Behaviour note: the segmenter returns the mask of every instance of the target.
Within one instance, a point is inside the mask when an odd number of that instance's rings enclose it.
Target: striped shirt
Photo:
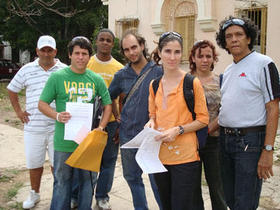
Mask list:
[[[33,132],[54,132],[54,120],[47,117],[38,110],[38,106],[39,98],[47,80],[48,80],[50,74],[58,70],[67,66],[63,63],[56,59],[56,64],[52,68],[46,71],[38,64],[39,59],[36,60],[27,64],[22,67],[14,77],[7,87],[7,89],[18,94],[22,89],[26,88],[26,111],[30,114],[29,118],[29,122],[24,124],[24,131]],[[55,109],[55,104],[52,102],[51,107]]]
[[[226,127],[240,128],[245,127],[259,126],[266,125],[266,109],[265,104],[275,99],[280,97],[279,75],[276,67],[271,58],[269,57],[253,51],[237,63],[232,63],[226,70],[223,77],[221,92],[221,106],[219,116],[219,125]]]

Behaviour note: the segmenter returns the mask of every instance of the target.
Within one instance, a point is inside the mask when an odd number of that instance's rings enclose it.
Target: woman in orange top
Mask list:
[[[150,87],[149,106],[150,119],[145,126],[162,131],[162,134],[155,137],[155,141],[162,141],[159,157],[162,162],[168,171],[163,173],[158,173],[154,174],[155,180],[157,184],[162,204],[164,210],[184,210],[193,209],[192,204],[194,187],[199,175],[199,164],[198,143],[195,131],[204,127],[208,124],[209,118],[203,89],[198,79],[194,78],[193,86],[195,106],[194,110],[196,114],[196,120],[193,121],[191,112],[188,110],[183,93],[183,81],[186,73],[179,68],[182,56],[183,41],[181,35],[175,32],[166,32],[160,36],[158,47],[154,52],[153,57],[157,65],[161,59],[164,73],[155,96],[151,83]]]

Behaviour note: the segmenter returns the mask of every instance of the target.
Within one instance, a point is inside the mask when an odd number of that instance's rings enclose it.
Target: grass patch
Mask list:
[[[20,171],[21,170],[14,169],[10,169],[8,170],[7,171],[7,172],[13,174],[14,175],[18,175]]]
[[[8,169],[1,173],[0,178],[0,184],[2,181],[2,183],[11,181],[14,177],[15,175],[19,174],[20,171],[16,169]]]
[[[12,178],[6,175],[1,175],[0,178],[0,183],[3,182],[9,182]],[[0,210],[1,210],[1,209],[0,208]]]
[[[5,108],[4,106],[4,111],[13,111],[13,107],[11,106],[6,106]]]
[[[9,83],[10,82],[0,82],[0,98],[8,97],[8,92],[7,87]],[[17,94],[20,96],[25,96],[25,89],[24,89]]]
[[[7,199],[10,200],[17,195],[18,191],[23,185],[23,183],[16,183],[13,187],[9,189],[6,195]]]
[[[7,92],[7,88],[6,88],[8,84],[9,83],[3,82],[4,83],[0,82],[0,99],[2,99],[8,95]]]
[[[23,210],[22,206],[22,202],[17,202],[11,205],[8,206],[12,209],[20,210]],[[1,210],[1,209],[0,208],[0,210]]]

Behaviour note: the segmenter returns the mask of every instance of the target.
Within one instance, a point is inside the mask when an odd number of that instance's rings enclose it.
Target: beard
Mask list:
[[[140,63],[144,57],[143,54],[140,54],[135,61],[131,61],[130,59],[131,64],[136,65]]]

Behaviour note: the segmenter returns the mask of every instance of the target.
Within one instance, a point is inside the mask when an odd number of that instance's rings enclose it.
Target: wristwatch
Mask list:
[[[271,145],[264,145],[263,148],[264,150],[269,151],[274,151],[274,147]]]
[[[179,127],[179,135],[182,135],[184,133],[184,129],[181,125],[177,127]]]

